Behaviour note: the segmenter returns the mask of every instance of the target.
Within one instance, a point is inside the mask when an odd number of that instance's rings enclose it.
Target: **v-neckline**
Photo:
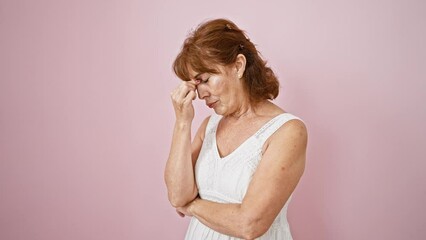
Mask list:
[[[216,124],[213,138],[213,143],[215,150],[216,155],[218,159],[222,160],[226,159],[235,154],[243,145],[247,144],[247,142],[254,138],[254,136],[258,135],[261,130],[268,125],[273,121],[282,115],[290,113],[286,112],[284,113],[279,114],[268,121],[259,128],[255,133],[250,136],[245,140],[236,148],[228,154],[227,155],[222,157],[220,154],[217,142],[217,131],[221,118],[222,120],[222,115],[219,119]]]

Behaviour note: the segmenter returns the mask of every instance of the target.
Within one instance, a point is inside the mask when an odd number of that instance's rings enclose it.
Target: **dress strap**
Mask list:
[[[206,136],[210,134],[216,130],[216,127],[220,120],[222,116],[215,113],[212,113],[212,114],[209,119],[208,124],[207,123],[205,134]]]
[[[293,115],[294,114],[287,113],[283,113],[279,115],[272,119],[261,128],[256,134],[256,138],[260,140],[263,143],[265,141],[283,125],[288,121],[295,119],[297,119],[303,122],[305,122],[303,120],[298,117]]]

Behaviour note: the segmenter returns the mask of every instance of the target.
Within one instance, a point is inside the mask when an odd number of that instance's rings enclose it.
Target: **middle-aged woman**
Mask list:
[[[215,19],[203,23],[187,37],[180,52],[172,66],[176,74],[183,81],[171,94],[176,117],[170,153],[165,170],[165,179],[171,204],[181,216],[192,216],[185,238],[189,240],[220,239],[292,239],[286,215],[291,196],[304,171],[307,143],[307,128],[302,120],[271,102],[279,93],[279,83],[273,72],[261,58],[253,43],[247,38],[245,32],[228,19]],[[215,111],[202,122],[191,142],[191,127],[194,116],[193,101],[198,93],[199,98]]]

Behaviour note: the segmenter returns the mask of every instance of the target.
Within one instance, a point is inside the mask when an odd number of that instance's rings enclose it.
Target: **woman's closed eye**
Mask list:
[[[207,83],[209,79],[210,78],[206,78],[205,80],[200,79],[201,83]]]

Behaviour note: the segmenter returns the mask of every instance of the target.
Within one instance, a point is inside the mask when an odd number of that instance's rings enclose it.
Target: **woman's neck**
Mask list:
[[[264,104],[262,102],[255,104],[247,100],[248,101],[244,101],[237,109],[237,110],[227,116],[228,119],[229,117],[229,120],[235,121],[243,119],[249,119],[253,117],[258,116],[260,107]]]

